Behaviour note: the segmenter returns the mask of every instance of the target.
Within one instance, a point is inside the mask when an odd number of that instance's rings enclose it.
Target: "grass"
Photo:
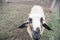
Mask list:
[[[30,8],[33,6],[29,5],[20,5],[16,4],[18,5],[14,4],[16,5],[12,4],[13,5],[4,6],[0,7],[0,40],[31,40],[31,39],[28,34],[25,27],[24,29],[20,29],[17,27],[21,25],[19,24],[22,24],[25,19],[26,21],[27,15],[25,14],[28,14],[30,10]],[[48,23],[49,25],[52,29],[52,31],[48,31],[46,28],[42,36],[41,40],[60,40],[60,15],[57,11],[52,13],[50,21]],[[48,16],[48,15],[47,14],[47,16]]]
[[[28,39],[28,36],[25,37],[25,35],[27,35],[26,30],[25,30],[26,28],[25,29],[20,29],[17,27],[20,26],[20,24],[22,24],[22,22],[24,22],[24,20],[26,20],[28,12],[29,13],[29,11],[32,6],[27,6],[27,5],[18,5],[18,4],[16,4],[14,5],[13,3],[12,5],[9,4],[9,5],[6,6],[2,6],[0,7],[0,40],[19,40],[19,39],[22,40],[23,39],[24,40],[25,38]],[[22,36],[23,35],[23,36]],[[27,37],[27,38],[26,37]]]
[[[49,22],[48,23],[50,27],[51,29],[52,27],[52,31],[45,30],[43,36],[42,35],[42,40],[60,40],[60,15],[58,11],[54,11],[51,16],[51,18]]]

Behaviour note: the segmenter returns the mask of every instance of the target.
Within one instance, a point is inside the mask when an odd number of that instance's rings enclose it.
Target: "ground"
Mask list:
[[[31,38],[30,37],[29,34],[27,33],[27,31],[25,27],[24,29],[20,29],[20,28],[18,28],[27,18],[29,13],[33,5],[41,5],[43,8],[46,16],[46,21],[47,21],[47,24],[51,20],[50,18],[51,17],[51,13],[47,12],[47,10],[49,10],[52,1],[46,0],[44,1],[44,0],[40,0],[40,1],[39,0],[37,1],[36,0],[33,0],[33,1],[32,0],[29,0],[28,2],[27,1],[23,1],[21,0],[21,1],[18,1],[16,0],[16,1],[14,0],[12,1],[12,0],[9,0],[9,3],[6,3],[6,2],[5,3],[0,3],[0,40],[31,40]],[[45,40],[48,39],[47,36],[45,35],[46,33],[44,34],[46,37],[44,38],[44,36],[42,36],[41,40],[43,39],[44,40],[45,39]],[[48,33],[47,35],[49,35]],[[51,33],[50,34],[51,34]],[[44,39],[43,38],[44,38]]]

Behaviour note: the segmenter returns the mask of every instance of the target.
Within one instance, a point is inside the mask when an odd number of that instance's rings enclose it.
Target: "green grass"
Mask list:
[[[50,27],[51,29],[52,27],[52,31],[48,31],[47,29],[45,30],[43,36],[42,35],[42,40],[60,40],[60,15],[58,11],[56,11],[52,13],[50,21],[48,23]]]

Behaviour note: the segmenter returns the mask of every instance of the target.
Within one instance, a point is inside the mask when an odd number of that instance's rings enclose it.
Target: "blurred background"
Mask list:
[[[43,35],[42,35],[40,40],[60,40],[60,0],[0,0],[0,40],[31,40],[31,39],[28,33],[27,34],[27,29],[25,28],[21,29],[17,28],[26,20],[31,9],[34,5],[39,5],[43,7],[46,17],[46,20],[48,24],[50,27],[51,29],[52,27],[52,31],[47,31],[49,30],[45,29]]]

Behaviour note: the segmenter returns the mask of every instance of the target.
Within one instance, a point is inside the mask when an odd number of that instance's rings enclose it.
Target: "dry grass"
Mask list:
[[[15,40],[19,39],[17,40],[22,39],[20,40],[24,39],[22,40],[26,39],[31,38],[27,36],[29,36],[26,31],[26,28],[22,29],[19,29],[18,26],[19,26],[26,20],[27,16],[28,12],[29,14],[30,8],[33,6],[21,5],[16,5],[16,3],[13,7],[13,5],[4,6],[0,7],[1,8],[0,11],[1,9],[0,14],[0,39],[3,40]],[[23,35],[23,36],[22,37],[22,35]]]

